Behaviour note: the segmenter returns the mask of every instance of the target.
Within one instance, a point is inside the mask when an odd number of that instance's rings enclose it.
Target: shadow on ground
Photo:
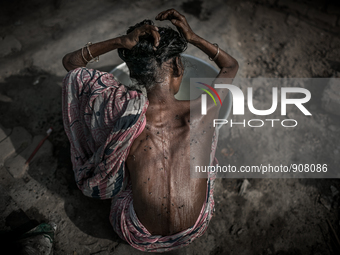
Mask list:
[[[63,77],[59,77],[55,76],[35,70],[27,70],[21,75],[8,77],[5,82],[0,84],[0,114],[1,124],[6,128],[23,127],[32,135],[44,134],[49,127],[53,127],[53,131],[49,139],[53,145],[53,155],[35,158],[30,165],[28,175],[44,186],[51,194],[59,196],[64,200],[64,209],[67,215],[77,228],[88,235],[98,238],[107,239],[118,242],[122,242],[114,232],[109,221],[109,216],[111,201],[107,200],[103,201],[85,197],[77,187],[74,180],[71,161],[70,160],[70,150],[68,140],[63,129],[61,107],[61,84]],[[39,222],[45,222],[49,220],[38,212],[45,206],[41,205],[42,208],[37,208],[31,207],[26,213]],[[20,155],[20,141],[14,141],[14,146],[16,150]],[[111,70],[113,67],[108,67],[104,70]]]

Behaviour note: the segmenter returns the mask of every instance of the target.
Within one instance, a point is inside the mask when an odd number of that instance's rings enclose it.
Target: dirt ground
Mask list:
[[[111,201],[99,201],[84,196],[74,182],[67,137],[63,129],[61,110],[61,84],[65,72],[60,61],[66,53],[78,49],[89,41],[96,42],[122,35],[128,27],[146,18],[153,19],[159,12],[169,8],[175,8],[184,14],[194,31],[211,42],[216,42],[222,48],[238,60],[240,67],[237,77],[250,78],[262,77],[279,78],[340,78],[340,5],[335,1],[282,1],[278,0],[238,1],[145,1],[86,1],[42,0],[28,1],[13,0],[3,5],[0,12],[0,127],[9,137],[21,126],[20,134],[27,138],[28,144],[32,143],[32,137],[44,135],[49,127],[53,127],[53,131],[39,154],[32,161],[27,172],[17,179],[13,177],[6,166],[6,158],[0,165],[0,230],[9,231],[20,225],[27,217],[38,222],[56,222],[57,228],[53,250],[54,254],[142,254],[121,240],[113,231],[108,219]],[[250,185],[244,195],[238,195],[242,179],[219,178],[216,182],[215,199],[217,208],[206,233],[187,247],[169,254],[330,254],[340,254],[340,244],[337,240],[340,235],[339,200],[340,183],[338,179],[249,179]],[[298,109],[291,109],[289,117],[299,120],[299,127],[293,130],[224,127],[216,154],[221,163],[237,165],[253,165],[270,162],[279,164],[304,163],[325,163],[336,172],[340,162],[340,119],[337,106],[340,106],[340,86],[308,86],[313,98],[306,106],[314,115],[306,119]],[[100,62],[90,66],[107,72],[122,62],[115,51],[100,57]],[[271,100],[271,87],[261,85],[254,87],[256,104],[266,107]],[[186,53],[209,61],[207,56],[195,47],[189,46]],[[17,154],[23,155],[23,144],[12,139],[13,146]],[[4,139],[0,138],[0,156],[8,147],[4,148]],[[246,112],[245,119],[253,118],[250,112]],[[246,86],[241,86],[242,90],[246,92]]]

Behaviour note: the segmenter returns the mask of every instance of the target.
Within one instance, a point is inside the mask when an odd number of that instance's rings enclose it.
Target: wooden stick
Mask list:
[[[52,131],[52,128],[50,128],[47,130],[47,134],[40,142],[30,156],[26,162],[25,165],[28,165],[37,152],[43,144],[47,138],[48,138]]]

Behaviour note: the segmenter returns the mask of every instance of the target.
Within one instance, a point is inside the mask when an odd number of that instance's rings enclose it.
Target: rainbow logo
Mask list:
[[[222,102],[220,97],[215,89],[211,86],[207,84],[200,82],[196,82],[203,85],[212,91],[217,97],[222,107]],[[214,97],[211,92],[210,92],[206,89],[199,87],[195,87],[202,90],[208,94],[213,100],[215,104],[216,105],[217,105],[216,101]]]

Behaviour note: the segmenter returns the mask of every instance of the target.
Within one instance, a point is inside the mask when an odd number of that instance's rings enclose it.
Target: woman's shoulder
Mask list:
[[[112,86],[117,88],[122,86],[126,87],[125,85],[121,83],[116,79],[112,73],[101,71],[96,69],[92,69],[84,67],[79,67],[77,68],[72,70],[68,72],[64,79],[64,83],[70,82],[73,83],[79,83],[83,85],[88,84],[92,86],[108,87],[112,87]]]

